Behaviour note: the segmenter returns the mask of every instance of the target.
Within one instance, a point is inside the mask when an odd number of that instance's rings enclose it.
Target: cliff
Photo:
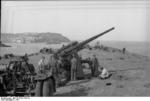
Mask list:
[[[64,36],[58,33],[52,33],[48,32],[46,33],[23,33],[9,34],[11,33],[7,34],[2,34],[1,36],[3,44],[4,43],[10,43],[8,42],[14,43],[12,42],[17,43],[41,43],[45,42],[43,43],[54,44],[58,44],[62,42],[69,42],[70,40]]]

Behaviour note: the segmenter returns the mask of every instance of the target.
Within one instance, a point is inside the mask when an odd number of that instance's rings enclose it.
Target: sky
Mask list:
[[[112,1],[114,2],[108,1],[53,1],[43,1],[45,2],[39,1],[2,1],[2,16],[1,29],[2,33],[13,33],[38,32],[51,32],[60,33],[65,36],[72,40],[82,40],[88,38],[92,36],[100,33],[112,27],[115,27],[115,30],[112,31],[100,38],[98,39],[103,40],[127,41],[149,41],[150,36],[149,34],[150,30],[149,28],[150,24],[150,20],[147,18],[150,18],[150,2],[146,1]]]

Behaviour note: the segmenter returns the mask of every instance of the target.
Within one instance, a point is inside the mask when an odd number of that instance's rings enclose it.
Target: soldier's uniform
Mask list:
[[[59,78],[58,79],[58,74],[57,61],[56,57],[53,55],[51,55],[49,61],[48,65],[49,69],[52,73],[52,74],[56,81],[56,86],[58,86]]]
[[[76,74],[78,79],[83,79],[84,78],[84,74],[81,62],[81,56],[80,58],[77,54],[77,65]]]
[[[105,78],[109,77],[109,73],[106,68],[102,68],[102,71],[100,75],[99,75],[101,79],[107,79]]]
[[[62,65],[62,61],[59,59],[57,62],[57,67],[58,73],[61,73],[61,70],[63,66]]]
[[[91,75],[94,76],[94,68],[93,63],[92,61],[91,70]]]
[[[91,68],[92,76],[98,76],[98,69],[99,65],[98,60],[95,55],[94,55],[92,59],[92,67]]]
[[[42,73],[44,71],[45,63],[45,58],[44,57],[39,61],[38,66],[38,73]]]
[[[76,80],[76,74],[77,64],[77,60],[74,56],[71,60],[71,78],[72,82],[74,80]]]
[[[48,66],[49,64],[49,67],[53,74],[57,74],[58,73],[57,66],[57,60],[54,55],[51,55],[49,61]]]

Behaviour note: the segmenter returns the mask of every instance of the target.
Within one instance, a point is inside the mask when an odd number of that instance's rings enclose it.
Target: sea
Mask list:
[[[134,53],[140,54],[141,55],[150,57],[150,42],[136,42],[122,41],[102,41],[101,44],[103,44],[103,45],[112,47],[120,49],[126,48],[127,51]]]
[[[3,56],[5,54],[12,54],[10,53],[17,55],[24,55],[25,53],[29,54],[37,52],[41,51],[39,50],[45,47],[46,48],[52,48],[56,49],[61,47],[64,44],[66,45],[68,43],[55,44],[38,43],[6,43],[4,44],[12,46],[10,47],[0,47],[0,56]],[[125,48],[127,48],[125,49],[133,53],[137,53],[140,54],[144,56],[149,56],[150,58],[150,42],[133,42],[117,41],[100,41],[100,45],[101,43],[102,45],[116,48],[120,49]],[[95,42],[91,43],[94,44],[94,43]]]

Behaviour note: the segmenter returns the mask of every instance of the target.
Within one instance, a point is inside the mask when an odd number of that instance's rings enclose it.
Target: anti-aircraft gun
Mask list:
[[[27,63],[26,62],[26,58],[21,58],[15,60],[11,60],[7,69],[8,70],[0,70],[0,95],[6,95],[4,94],[15,95],[23,95],[25,94],[30,95],[27,93],[32,93],[32,89],[34,94],[35,93],[36,96],[49,96],[53,95],[53,94],[56,90],[55,78],[54,78],[52,73],[48,71],[44,71],[44,76],[43,74],[39,75],[35,75],[32,71],[34,71],[33,69],[29,68],[29,71],[27,72],[22,72],[18,71],[18,69],[22,71],[26,70],[21,66],[16,66],[20,68],[13,70],[15,69],[11,69],[12,65],[15,67],[15,62],[16,64],[16,65],[21,64],[25,64],[27,67],[34,67]],[[107,33],[115,29],[114,28],[114,27],[111,28],[103,32],[88,39],[79,43],[77,41],[73,42],[68,45],[64,46],[54,53],[54,55],[59,56],[60,56],[64,59],[65,59],[69,57],[74,53],[76,53],[84,48],[84,46],[88,44],[90,42]],[[70,69],[70,65],[71,61],[70,60],[72,59],[67,59],[67,63],[66,61],[63,62],[65,68]],[[5,86],[3,90],[3,92],[1,88],[3,86]],[[13,71],[14,72],[9,72],[9,71]],[[78,62],[80,62],[79,60]],[[78,66],[80,66],[79,64]],[[70,77],[69,75],[68,77]]]
[[[58,83],[57,81],[57,84],[64,85],[70,78],[69,79],[70,75],[71,61],[70,61],[71,59],[70,58],[73,53],[76,53],[84,48],[84,46],[88,44],[90,42],[107,33],[115,29],[114,28],[114,27],[111,28],[103,32],[88,39],[79,43],[77,41],[73,42],[68,45],[64,46],[55,52],[53,55],[57,60],[59,58],[57,57],[62,57],[62,61],[64,70],[62,74],[59,74],[62,76],[58,79],[63,80]],[[36,94],[34,95],[39,96],[49,96],[53,95],[53,94],[56,90],[56,86],[55,82],[56,82],[55,78],[52,73],[53,72],[46,72],[43,74],[39,75],[36,77],[34,78],[37,80],[36,89]],[[81,66],[80,60],[79,62],[78,60],[79,65],[77,66]]]
[[[56,56],[61,57],[62,57],[63,65],[64,68],[67,72],[67,76],[65,77],[68,77],[67,80],[70,80],[70,76],[71,62],[71,58],[72,54],[73,54],[75,53],[77,58],[78,66],[80,69],[82,61],[78,55],[79,54],[76,54],[78,52],[83,49],[84,49],[85,46],[90,42],[107,33],[115,29],[114,28],[114,27],[111,28],[105,31],[90,38],[78,43],[77,41],[73,42],[68,45],[64,46],[54,53]],[[83,73],[79,73],[82,75],[77,75],[77,78],[82,78],[85,76],[81,74]]]
[[[63,47],[63,48],[58,50],[55,54],[59,55],[60,56],[65,57],[70,55],[74,53],[74,52],[78,52],[78,51],[82,50],[85,45],[92,41],[105,34],[115,29],[114,27],[111,28],[101,33],[90,38],[79,43],[77,42],[76,41],[68,45]]]

